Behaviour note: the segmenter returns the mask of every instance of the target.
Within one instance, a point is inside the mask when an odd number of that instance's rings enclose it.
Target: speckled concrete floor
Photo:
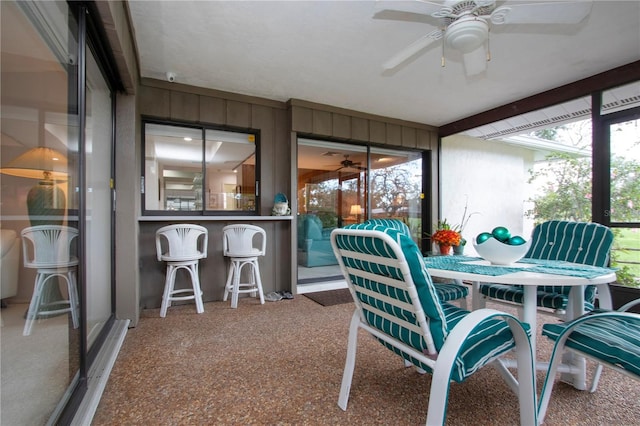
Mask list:
[[[284,300],[261,305],[253,299],[242,299],[237,310],[231,309],[228,302],[205,303],[205,313],[197,316],[194,305],[170,307],[166,318],[160,318],[158,310],[145,310],[137,328],[129,330],[93,420],[93,425],[206,425],[210,424],[311,425],[416,425],[425,423],[431,375],[419,375],[413,368],[404,368],[399,358],[361,331],[348,409],[344,412],[336,405],[345,359],[349,321],[354,308],[352,304],[324,307],[300,295],[293,300]],[[597,393],[580,392],[564,384],[556,385],[546,421],[547,425],[640,425],[640,387],[636,381],[605,369]],[[518,423],[517,399],[493,368],[485,368],[464,383],[451,385],[446,424],[457,425],[510,425]],[[545,339],[539,339],[538,356],[548,360],[550,346]],[[541,371],[538,375],[538,389],[542,384],[544,375]],[[539,322],[550,321],[550,317],[540,317]]]

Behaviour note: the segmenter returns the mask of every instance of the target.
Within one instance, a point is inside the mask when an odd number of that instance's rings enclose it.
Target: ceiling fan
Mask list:
[[[427,47],[435,41],[442,39],[443,52],[441,65],[445,66],[444,53],[445,47],[458,51],[462,54],[467,76],[479,74],[486,69],[486,64],[490,59],[490,52],[484,48],[488,44],[491,25],[526,24],[578,24],[591,12],[592,1],[561,1],[530,3],[525,4],[513,1],[479,0],[447,0],[438,2],[422,0],[402,1],[377,0],[375,17],[385,19],[404,19],[396,12],[402,12],[425,15],[439,27],[420,38],[383,63],[384,70],[392,70]]]
[[[354,162],[350,160],[349,159],[349,155],[345,154],[344,156],[345,158],[344,160],[340,162],[340,167],[333,171],[339,171],[343,169],[354,169],[360,171],[367,170],[367,167],[362,166],[361,167],[360,162]]]

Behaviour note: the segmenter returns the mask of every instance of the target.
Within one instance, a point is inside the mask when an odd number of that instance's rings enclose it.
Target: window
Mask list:
[[[257,150],[256,146],[257,134],[184,125],[167,124],[149,121],[144,123],[144,212],[172,212],[182,214],[227,214],[237,212],[257,212],[258,186],[256,167]]]

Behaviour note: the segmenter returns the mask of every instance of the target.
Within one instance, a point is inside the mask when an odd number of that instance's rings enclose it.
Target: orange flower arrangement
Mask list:
[[[433,233],[431,237],[432,241],[440,245],[444,245],[455,246],[459,245],[461,241],[461,236],[458,232],[451,229],[441,229]]]

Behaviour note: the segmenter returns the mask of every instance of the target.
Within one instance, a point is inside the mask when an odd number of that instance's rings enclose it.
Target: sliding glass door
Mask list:
[[[327,287],[343,279],[330,243],[330,234],[333,229],[365,221],[370,218],[393,218],[401,220],[409,226],[416,243],[421,244],[423,192],[422,152],[399,150],[300,138],[298,144],[297,213],[296,211],[297,234],[298,285],[328,283]],[[304,291],[299,286],[297,291]]]
[[[68,424],[87,388],[87,372],[98,355],[113,318],[112,243],[113,189],[113,90],[99,65],[98,48],[93,37],[86,37],[87,21],[92,15],[79,2],[1,1],[0,5],[2,72],[1,113],[2,125],[0,177],[3,189],[0,194],[2,243],[2,329],[0,333],[1,363],[1,408],[3,425]],[[28,264],[27,259],[45,257],[46,267]],[[37,234],[33,241],[21,238],[23,234]],[[64,243],[53,247],[56,237]],[[5,243],[11,243],[6,257]]]

